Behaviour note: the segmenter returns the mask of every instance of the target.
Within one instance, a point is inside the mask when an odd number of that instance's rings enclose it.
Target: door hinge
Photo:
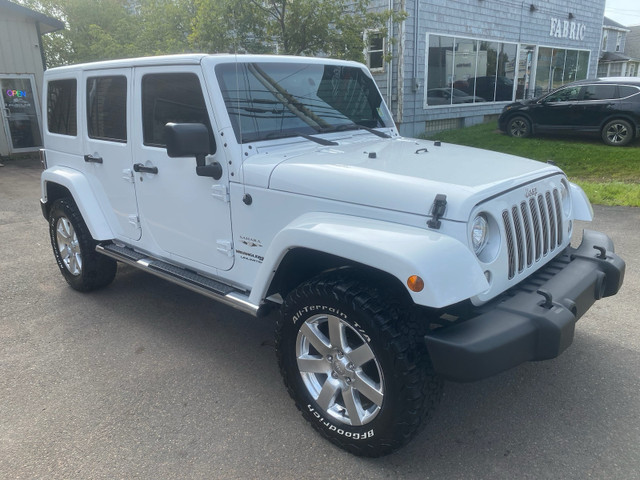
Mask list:
[[[131,224],[138,229],[142,228],[141,227],[140,219],[138,215],[134,214],[128,216],[129,223]]]
[[[134,174],[132,170],[130,169],[124,169],[122,172],[122,178],[127,181],[131,183],[134,183]]]
[[[212,186],[212,191],[211,195],[215,198],[225,203],[229,203],[229,194],[227,186],[223,184],[217,184]]]
[[[233,244],[231,240],[218,240],[217,243],[217,251],[218,251],[224,254],[230,258],[234,256],[233,248]]]

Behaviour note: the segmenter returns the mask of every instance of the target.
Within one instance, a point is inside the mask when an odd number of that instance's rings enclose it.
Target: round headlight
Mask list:
[[[481,253],[487,243],[488,233],[488,222],[484,215],[480,214],[481,215],[477,215],[473,221],[471,231],[471,240],[474,251],[477,255]]]

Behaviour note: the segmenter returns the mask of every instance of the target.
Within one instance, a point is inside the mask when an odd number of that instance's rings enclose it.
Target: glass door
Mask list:
[[[39,110],[34,84],[34,79],[32,75],[19,75],[17,76],[0,76],[0,109],[5,131],[9,140],[9,147],[10,153],[15,153],[33,151],[38,149],[43,145],[40,131]]]

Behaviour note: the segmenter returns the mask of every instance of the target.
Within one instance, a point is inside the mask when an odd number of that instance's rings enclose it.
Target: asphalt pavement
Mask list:
[[[5,161],[0,170],[0,478],[7,479],[317,479],[640,479],[640,208],[595,207],[596,220],[588,227],[608,233],[627,264],[626,284],[617,296],[600,301],[579,321],[573,345],[556,360],[527,364],[489,379],[471,384],[446,383],[443,401],[424,431],[405,448],[381,459],[362,459],[344,452],[322,439],[300,416],[286,392],[278,372],[273,345],[273,317],[258,320],[127,266],[120,266],[116,281],[104,290],[85,295],[68,288],[55,263],[38,200],[40,165],[33,160]]]

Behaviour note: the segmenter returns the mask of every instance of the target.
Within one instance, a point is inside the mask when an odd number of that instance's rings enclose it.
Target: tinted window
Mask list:
[[[170,74],[155,74],[145,75],[142,80],[142,104],[144,145],[165,147],[166,143],[164,139],[164,128],[167,123],[201,123],[206,125],[211,133],[211,129],[206,106],[198,77],[194,74],[188,73],[174,73]]]
[[[640,91],[637,87],[627,86],[619,86],[618,89],[618,94],[620,98],[624,98],[638,93]]]
[[[76,98],[77,84],[75,79],[67,79],[65,80],[57,80],[48,82],[47,97],[47,114],[48,132],[73,136],[77,135],[77,125]]]
[[[92,138],[103,139],[126,142],[127,138],[126,111],[127,81],[125,76],[90,77],[87,81],[87,111],[88,135]]]
[[[616,98],[616,85],[588,85],[584,87],[583,100],[604,100]]]
[[[546,102],[557,102],[574,101],[578,99],[581,90],[581,86],[574,86],[561,89],[547,96],[545,99]]]

